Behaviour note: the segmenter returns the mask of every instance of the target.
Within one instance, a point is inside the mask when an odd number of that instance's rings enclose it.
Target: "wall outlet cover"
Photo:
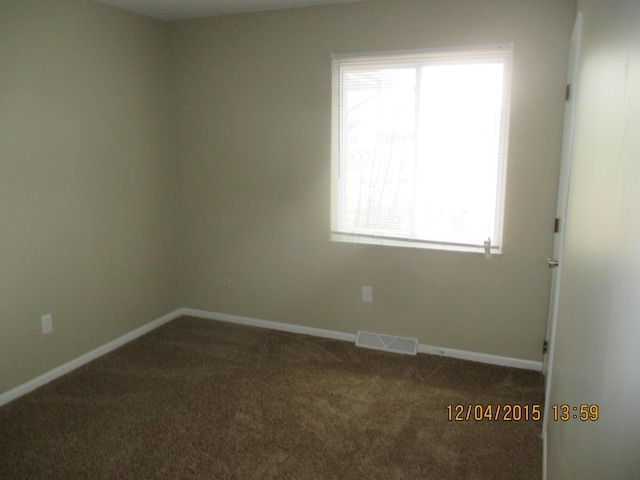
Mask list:
[[[41,322],[42,334],[47,334],[51,332],[53,328],[52,321],[52,315],[50,314],[46,314],[41,317]]]

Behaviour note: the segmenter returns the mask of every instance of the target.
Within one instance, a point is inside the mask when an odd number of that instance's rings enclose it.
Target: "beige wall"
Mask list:
[[[640,479],[640,347],[640,89],[640,4],[635,0],[581,0],[578,5],[584,16],[582,52],[576,103],[575,149],[571,180],[564,265],[562,277],[550,404],[598,404],[601,416],[596,422],[550,421],[548,435],[548,478],[552,480],[577,479]]]
[[[83,0],[0,0],[0,393],[21,384],[181,306],[347,332],[363,329],[416,337],[423,343],[530,360],[541,360],[540,349],[545,328],[549,281],[545,258],[550,254],[568,39],[575,8],[573,0],[485,0],[379,1],[228,16],[167,24]],[[432,47],[515,41],[514,84],[504,254],[487,259],[481,255],[331,243],[329,239],[331,53]],[[53,313],[54,333],[40,335],[40,315]],[[374,304],[361,303],[361,285],[374,287]]]
[[[172,151],[166,24],[81,0],[0,0],[0,393],[8,390],[177,308],[175,215],[176,211],[175,168]],[[40,334],[40,315],[53,313],[54,332],[44,336]]]
[[[422,343],[541,362],[548,306],[549,276],[545,260],[551,254],[569,36],[575,13],[575,1],[505,0],[436,0],[428,1],[379,1],[193,20],[171,25],[179,166],[182,300],[187,307],[347,332],[361,329],[415,337]],[[331,53],[439,47],[515,41],[511,135],[509,156],[504,254],[487,259],[484,255],[330,243]],[[374,304],[361,303],[361,285],[373,286]]]

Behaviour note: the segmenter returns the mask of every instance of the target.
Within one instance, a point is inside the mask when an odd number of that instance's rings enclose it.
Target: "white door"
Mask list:
[[[548,266],[552,271],[549,313],[546,336],[546,345],[547,349],[543,365],[543,372],[545,376],[546,398],[549,399],[555,341],[555,336],[559,297],[566,223],[566,218],[570,180],[571,163],[572,159],[575,110],[575,100],[582,22],[582,16],[580,11],[577,16],[571,38],[568,66],[567,83],[567,97],[565,105],[562,152],[560,169],[556,217],[556,231],[554,239],[553,257],[549,259]],[[545,435],[548,415],[548,402],[546,402],[545,413],[543,423],[543,436]]]

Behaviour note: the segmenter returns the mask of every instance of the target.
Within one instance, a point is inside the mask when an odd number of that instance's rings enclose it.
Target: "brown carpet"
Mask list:
[[[543,379],[540,373],[420,354],[414,357],[357,348],[351,343],[198,319],[182,317],[0,409],[0,479],[519,479],[541,478],[541,421],[448,421],[447,405],[541,404],[543,400]]]

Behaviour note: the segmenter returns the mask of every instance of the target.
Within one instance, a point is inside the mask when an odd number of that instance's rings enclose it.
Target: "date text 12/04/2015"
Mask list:
[[[446,406],[448,421],[527,421],[531,420],[536,421],[540,420],[542,416],[542,406],[539,404],[488,404],[484,405],[480,404],[455,404],[450,404]]]
[[[450,404],[446,406],[448,421],[539,421],[542,417],[542,405],[538,404],[483,404]],[[595,404],[582,404],[574,406],[564,404],[551,406],[552,420],[557,421],[567,421],[572,419],[584,421],[597,421],[599,417],[599,407]]]

